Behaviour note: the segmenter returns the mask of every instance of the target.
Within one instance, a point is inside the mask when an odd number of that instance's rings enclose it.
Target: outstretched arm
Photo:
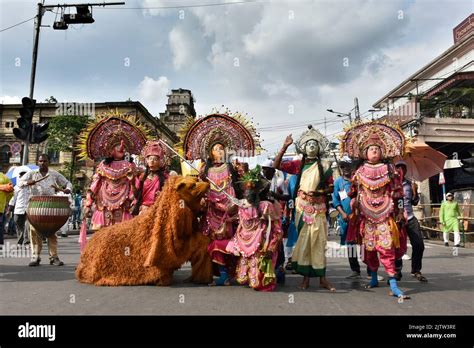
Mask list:
[[[292,136],[291,134],[287,136],[284,143],[282,147],[275,158],[275,160],[273,164],[273,168],[280,169],[280,165],[283,157],[285,153],[288,148],[293,142]]]

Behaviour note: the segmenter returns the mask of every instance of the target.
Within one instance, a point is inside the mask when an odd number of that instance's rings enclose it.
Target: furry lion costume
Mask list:
[[[200,202],[210,185],[191,177],[169,177],[158,200],[143,214],[133,219],[116,225],[101,229],[95,233],[85,248],[76,271],[76,277],[80,282],[108,286],[153,284],[166,286],[172,284],[173,272],[181,267],[183,263],[190,261],[192,266],[192,274],[189,281],[208,284],[212,279],[212,265],[207,250],[209,239],[198,232],[197,223],[197,215],[201,209]]]

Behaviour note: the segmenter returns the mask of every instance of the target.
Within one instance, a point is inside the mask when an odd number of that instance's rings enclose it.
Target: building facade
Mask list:
[[[172,131],[178,134],[183,125],[186,123],[186,119],[190,116],[194,118],[196,117],[196,112],[194,108],[194,104],[195,100],[190,90],[180,88],[172,90],[170,94],[168,94],[168,102],[166,106],[166,111],[160,114],[160,120]]]
[[[96,115],[110,111],[115,111],[134,116],[149,129],[151,136],[162,139],[172,146],[177,143],[179,139],[176,134],[167,127],[159,118],[155,117],[138,101],[127,101],[121,102],[81,103],[37,103],[33,119],[33,122],[40,123],[51,120],[57,115],[82,115],[87,118],[90,115]],[[20,104],[0,104],[0,171],[5,172],[13,165],[19,165],[21,161],[23,143],[16,138],[13,133],[13,128],[17,127],[16,121],[19,116],[19,109],[23,106]],[[40,144],[33,144],[29,146],[29,154],[28,163],[36,163],[37,157],[42,153],[49,153],[52,167],[59,170],[65,162],[71,162],[72,158],[72,153],[54,153],[48,152],[47,144],[47,140]],[[94,164],[92,161],[83,162],[80,170],[74,174],[77,179],[85,180],[92,175]]]
[[[474,157],[474,14],[470,14],[465,20],[453,29],[454,44],[444,52],[405,80],[373,104],[373,108],[387,110],[386,118],[401,125],[406,134],[426,143],[447,156],[450,164],[445,166],[444,175],[446,182],[445,187],[446,191],[467,189],[474,186],[474,175],[469,174],[462,168],[460,160]],[[439,203],[444,199],[438,175],[420,184],[422,198],[425,204]],[[424,214],[430,214],[427,207]]]

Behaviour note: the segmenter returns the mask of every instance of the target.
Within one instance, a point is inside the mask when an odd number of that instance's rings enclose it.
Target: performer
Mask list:
[[[406,224],[403,215],[403,190],[402,186],[403,174],[397,171],[390,161],[397,156],[403,156],[405,145],[405,137],[399,127],[376,121],[365,123],[359,123],[347,130],[342,139],[341,153],[346,154],[353,159],[363,159],[364,163],[355,171],[352,180],[352,187],[349,195],[352,199],[352,213],[347,238],[347,242],[356,241],[363,245],[364,255],[364,261],[371,270],[371,282],[365,287],[370,288],[378,286],[377,272],[379,265],[378,254],[389,278],[388,282],[394,297],[409,298],[398,288],[396,277],[397,272],[395,263],[396,259],[401,257],[406,251],[406,236],[402,227]]]
[[[96,160],[100,158],[106,158],[97,167],[87,194],[85,213],[86,217],[92,217],[92,229],[98,229],[104,226],[112,225],[133,218],[129,211],[134,197],[132,187],[135,183],[137,172],[136,165],[125,159],[125,152],[131,154],[138,155],[146,143],[147,131],[143,128],[130,117],[117,113],[100,116],[96,122],[92,123],[82,135],[81,140],[82,157]],[[96,209],[92,215],[91,208],[94,203]]]
[[[142,157],[144,157],[146,163],[145,172],[135,178],[135,186],[133,186],[135,197],[134,205],[132,213],[134,215],[140,214],[153,205],[164,185],[165,181],[169,176],[169,172],[166,165],[165,150],[159,141],[148,141],[142,151]]]
[[[232,202],[241,197],[240,189],[237,183],[237,174],[233,166],[228,159],[231,151],[232,153],[243,152],[249,156],[254,156],[260,150],[255,128],[240,114],[212,114],[197,120],[191,119],[181,131],[182,144],[178,144],[187,160],[195,160],[199,159],[204,162],[199,175],[200,179],[211,183],[207,198],[207,208],[205,216],[201,221],[200,231],[210,238],[209,252],[219,278],[209,285],[230,285],[230,281],[235,269],[235,258],[226,250],[227,244],[234,234],[234,222],[237,218],[237,206]]]
[[[49,169],[49,157],[46,153],[39,156],[38,163],[39,169],[28,172],[22,178],[18,185],[21,187],[29,186],[30,190],[29,199],[33,196],[51,196],[56,194],[57,189],[67,187],[62,191],[67,194],[70,194],[73,185],[61,174],[54,170]],[[30,239],[32,254],[32,259],[28,266],[39,266],[41,260],[40,255],[42,249],[43,237],[30,223]],[[48,246],[50,258],[50,264],[60,266],[65,264],[59,259],[57,249],[57,237],[55,232],[48,237]]]
[[[291,161],[282,162],[283,156],[287,149],[293,142],[291,133],[286,139],[282,148],[275,159],[274,167],[288,173],[298,175],[297,194],[295,204],[296,210],[295,223],[299,233],[292,259],[292,269],[305,277],[299,287],[306,290],[309,286],[310,277],[320,277],[320,286],[325,288],[332,292],[336,290],[326,278],[326,261],[325,250],[327,241],[328,225],[326,216],[328,201],[327,195],[333,192],[333,181],[331,163],[321,160],[321,155],[326,147],[327,139],[310,125],[300,138],[296,144],[297,151],[303,155],[303,159]]]
[[[235,255],[240,257],[236,272],[236,280],[242,284],[248,284],[251,288],[261,291],[273,291],[276,286],[276,279],[275,268],[278,256],[278,250],[283,233],[281,227],[281,209],[278,202],[271,202],[260,195],[270,186],[270,182],[260,176],[260,165],[243,176],[242,181],[244,195],[243,204],[239,209],[239,224],[236,233],[227,245],[226,250]]]

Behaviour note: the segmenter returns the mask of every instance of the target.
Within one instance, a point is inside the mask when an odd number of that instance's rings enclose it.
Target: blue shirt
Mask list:
[[[332,195],[333,203],[333,207],[337,209],[338,206],[341,206],[344,212],[349,215],[352,211],[350,205],[351,199],[348,197],[344,198],[346,199],[341,200],[339,192],[344,190],[347,194],[350,192],[351,188],[351,184],[350,180],[346,180],[342,175],[335,180],[334,185],[334,190]]]

